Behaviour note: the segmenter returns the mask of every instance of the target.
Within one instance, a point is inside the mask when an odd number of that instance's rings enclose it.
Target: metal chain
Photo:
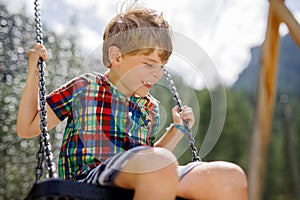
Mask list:
[[[188,120],[183,120],[184,127],[187,133],[190,146],[190,151],[192,155],[192,161],[201,161],[201,158],[198,156],[198,152],[196,147],[195,146],[195,141],[192,134],[192,130],[189,128],[189,124]],[[178,106],[179,110],[179,113],[182,109],[182,103],[176,88],[173,81],[170,73],[165,69],[164,70],[165,77],[167,81],[172,94],[173,94],[173,98]]]
[[[40,116],[40,126],[41,132],[39,140],[40,147],[37,153],[37,165],[35,170],[36,178],[35,182],[39,181],[43,174],[43,170],[42,163],[46,158],[45,167],[48,172],[46,175],[47,179],[48,177],[52,178],[57,177],[56,172],[55,166],[53,162],[53,155],[51,151],[50,137],[47,130],[47,119],[46,112],[47,114],[46,105],[46,96],[45,77],[44,79],[45,73],[45,62],[40,58],[38,62],[38,68],[39,74],[38,72],[39,82],[38,81],[39,89],[39,94]],[[42,25],[41,20],[41,16],[40,5],[39,0],[35,0],[34,3],[35,16],[36,34],[36,42],[43,45]]]

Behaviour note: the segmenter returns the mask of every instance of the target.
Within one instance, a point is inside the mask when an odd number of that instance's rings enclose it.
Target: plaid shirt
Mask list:
[[[51,93],[47,97],[47,102],[60,120],[68,118],[63,139],[58,165],[59,169],[59,176],[64,179],[74,180],[75,176],[89,171],[111,156],[127,150],[136,146],[147,145],[153,146],[155,139],[155,134],[159,125],[159,114],[157,101],[150,95],[142,98],[134,97],[126,97],[117,90],[116,87],[108,82],[106,75],[93,73],[89,73],[76,78]]]

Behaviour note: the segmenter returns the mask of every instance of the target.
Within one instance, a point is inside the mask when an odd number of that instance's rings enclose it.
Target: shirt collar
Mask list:
[[[130,96],[130,97],[125,95],[120,92],[119,91],[116,86],[109,81],[108,76],[109,70],[102,75],[102,80],[108,84],[109,84],[110,88],[111,88],[111,92],[115,95],[119,97],[123,100],[127,101],[131,101],[139,104],[140,105],[144,105],[142,106],[148,105],[155,104],[155,102],[159,103],[158,102],[152,95],[148,94],[146,95],[148,96],[142,97]]]

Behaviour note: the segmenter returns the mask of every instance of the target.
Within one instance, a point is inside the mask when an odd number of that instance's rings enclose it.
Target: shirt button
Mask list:
[[[131,118],[132,115],[132,112],[128,112],[128,114]]]

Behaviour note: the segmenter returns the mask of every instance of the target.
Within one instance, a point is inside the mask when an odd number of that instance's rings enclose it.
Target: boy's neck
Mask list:
[[[132,96],[137,96],[131,92],[126,86],[122,84],[122,81],[120,81],[120,77],[115,73],[114,72],[112,69],[110,69],[107,74],[107,78],[109,82],[115,86],[118,90],[118,91],[124,95],[129,97]]]

